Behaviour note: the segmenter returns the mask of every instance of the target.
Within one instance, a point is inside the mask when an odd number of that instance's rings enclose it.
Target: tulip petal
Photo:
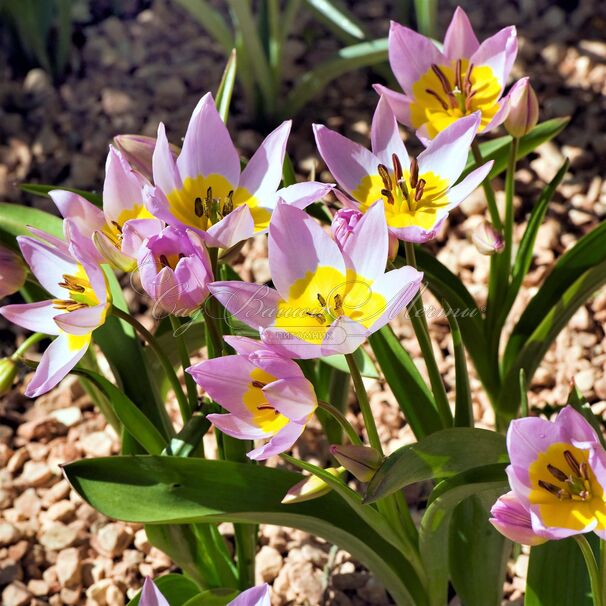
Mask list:
[[[291,377],[287,379],[280,379],[265,386],[262,390],[268,401],[276,410],[293,421],[304,424],[317,407],[314,391],[310,382],[303,377]]]
[[[206,93],[198,103],[192,114],[183,142],[182,150],[177,160],[177,166],[182,179],[195,178],[201,175],[206,176],[214,174],[224,176],[235,190],[240,178],[240,162],[238,153],[232,141],[228,131],[217,110],[211,93]],[[172,191],[157,183],[167,193]]]
[[[305,428],[305,425],[290,422],[276,434],[264,445],[247,453],[248,457],[253,460],[264,460],[272,456],[280,454],[291,448],[303,432]]]
[[[69,251],[74,258],[81,263],[94,264],[98,265],[105,261],[99,250],[95,247],[92,237],[93,233],[83,233],[74,222],[69,219],[64,219],[63,226],[66,240],[69,244]]]
[[[392,21],[390,27],[388,39],[388,52],[390,66],[404,93],[411,94],[414,83],[429,70],[432,64],[442,65],[447,62],[444,56],[430,39],[410,29]]]
[[[389,167],[393,166],[392,155],[394,154],[398,157],[403,167],[408,167],[410,162],[408,154],[399,131],[396,119],[387,97],[381,96],[373,116],[371,130],[371,145],[373,153],[380,159],[383,164]]]
[[[474,170],[459,183],[450,189],[447,194],[449,203],[448,206],[448,210],[451,210],[457,206],[469,196],[484,180],[488,175],[494,163],[493,161],[490,161],[485,163],[485,164]]]
[[[455,61],[459,59],[470,58],[478,49],[480,45],[478,40],[474,32],[468,17],[464,10],[460,6],[456,8],[451,21],[446,32],[444,40],[444,55],[451,61]]]
[[[26,396],[33,398],[45,393],[57,385],[81,359],[87,350],[91,339],[91,335],[76,336],[61,333],[47,348],[42,357],[32,380],[28,385],[25,391]]]
[[[270,593],[269,586],[265,583],[259,586],[251,588],[243,592],[236,598],[226,606],[271,606],[270,601]]]
[[[286,204],[300,209],[304,209],[311,204],[322,199],[322,198],[335,188],[334,184],[311,181],[305,181],[282,188],[277,191],[272,204],[274,209],[279,199]],[[266,208],[271,208],[267,205]]]
[[[64,218],[72,221],[83,235],[90,236],[96,230],[102,229],[106,223],[104,214],[99,208],[81,196],[72,192],[61,190],[53,190],[49,192],[49,196],[53,201]]]
[[[258,427],[249,423],[241,417],[231,413],[221,414],[213,414],[207,415],[207,419],[217,427],[222,432],[236,439],[251,440],[266,438],[271,436],[272,434],[264,431]]]
[[[68,334],[80,336],[90,333],[104,323],[108,306],[102,304],[83,308],[70,312],[59,314],[54,319],[59,328]]]
[[[379,84],[374,84],[373,87],[376,92],[382,97],[386,99],[390,107],[398,122],[412,128],[411,111],[410,107],[412,102],[411,98],[401,93],[399,93]]]
[[[335,179],[343,189],[352,195],[363,179],[369,175],[378,174],[378,165],[381,161],[371,152],[361,145],[350,140],[340,134],[321,125],[315,124],[313,126],[316,143],[321,156]]]
[[[265,346],[262,342],[248,337],[231,335],[226,335],[224,338],[225,342],[229,344],[238,354],[245,355],[251,354],[259,350],[264,350]]]
[[[146,576],[139,601],[139,606],[170,606],[168,602],[150,578]]]
[[[285,204],[279,204],[275,211],[269,230],[269,239],[268,243],[270,268],[274,284],[278,292],[286,301],[289,297],[291,287],[295,281],[306,276],[310,272],[314,273],[319,266],[327,266],[335,269],[345,275],[345,265],[342,253],[334,241],[311,216],[301,210]]]
[[[425,229],[416,225],[400,228],[389,228],[389,232],[399,240],[421,244],[429,241],[435,238],[437,235],[448,215],[448,211],[444,209],[441,209],[436,212],[436,221],[430,229]]]
[[[421,175],[426,172],[432,172],[446,180],[449,186],[454,185],[465,167],[470,146],[477,132],[480,121],[480,112],[461,118],[442,131],[431,141],[426,149],[418,156],[419,174]]]
[[[143,244],[144,240],[160,233],[164,225],[162,221],[158,219],[133,219],[126,222],[122,228],[122,238],[121,249],[124,254],[134,258],[136,257]]]
[[[501,87],[504,87],[516,57],[518,48],[516,29],[515,26],[509,26],[501,30],[494,35],[483,41],[479,47],[470,58],[470,62],[475,66],[487,66],[491,68]]]
[[[10,322],[34,332],[38,332],[51,335],[58,335],[60,332],[53,318],[61,312],[55,308],[52,301],[41,301],[32,303],[7,305],[0,308],[0,314]]]
[[[261,203],[267,198],[272,197],[280,184],[286,146],[292,123],[290,120],[284,122],[267,136],[250,160],[241,174],[239,187],[244,188],[254,197],[258,198]]]
[[[175,190],[181,190],[183,186],[182,180],[174,157],[171,150],[166,134],[164,124],[160,123],[158,127],[158,134],[154,151],[152,158],[152,165],[154,181],[155,186],[164,192],[169,193]],[[150,207],[150,213],[155,214]],[[166,200],[166,205],[168,208],[168,203]],[[164,218],[159,215],[160,218]]]
[[[209,228],[207,232],[200,231],[196,230],[207,243],[209,246],[227,248],[251,237],[255,234],[254,221],[252,215],[248,206],[244,204],[240,206]]]
[[[546,539],[536,534],[533,530],[531,523],[531,515],[529,510],[519,501],[514,492],[509,492],[498,499],[491,509],[491,517],[489,521],[498,531],[506,537],[515,542],[531,546],[543,543]]]

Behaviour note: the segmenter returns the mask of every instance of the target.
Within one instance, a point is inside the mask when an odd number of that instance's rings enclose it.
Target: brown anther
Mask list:
[[[325,314],[310,312],[306,311],[305,314],[309,316],[314,318],[322,325],[326,323],[326,319],[324,315]]]
[[[462,73],[462,63],[461,59],[458,59],[456,63],[455,76],[455,81],[457,89],[461,92],[463,92]]]
[[[378,171],[381,178],[386,189],[391,191],[393,187],[390,175],[388,170],[386,166],[382,164],[378,164]]]
[[[589,472],[589,467],[587,463],[585,462],[581,462],[579,466],[580,468],[580,474],[583,479],[587,481],[591,480],[590,479]]]
[[[335,309],[337,311],[341,311],[342,309],[342,302],[343,304],[342,298],[340,294],[336,294],[334,297]]]
[[[398,157],[394,152],[392,155],[392,160],[394,171],[394,180],[395,178],[396,183],[400,181],[401,178],[402,180],[403,173],[401,163]]]
[[[63,282],[58,283],[59,286],[68,290],[72,292],[80,293],[84,293],[86,288],[81,284],[79,279],[73,276],[67,274],[63,274]]]
[[[440,97],[440,95],[431,89],[425,89],[425,92],[430,95],[434,97],[440,104],[444,110],[448,110],[449,108],[448,104]]]
[[[256,406],[257,410],[274,410],[275,412],[275,408],[273,406],[269,405],[263,405],[259,406]]]
[[[381,189],[381,194],[386,198],[388,203],[393,205],[394,203],[394,198],[392,192],[386,189]]]
[[[471,77],[472,72],[474,68],[474,64],[470,64],[467,71],[465,79],[464,87],[463,92],[468,96],[470,95],[472,86]]]
[[[439,80],[444,92],[447,97],[451,107],[456,107],[457,103],[456,99],[452,91],[449,80],[439,66],[432,64],[431,68],[436,75]]]
[[[569,478],[566,474],[556,467],[548,463],[547,468],[547,469],[551,474],[553,476],[557,479],[563,482],[564,482]]]
[[[403,178],[398,181],[398,185],[402,194],[407,201],[409,201],[410,197],[408,187],[405,180]]]
[[[122,233],[122,229],[121,225],[117,222],[115,221],[111,221],[112,224],[121,235]]]
[[[252,383],[253,387],[261,389],[265,387],[266,385],[267,384],[257,380],[252,381]]]
[[[476,91],[471,91],[467,96],[465,100],[465,108],[467,112],[471,112],[471,102],[474,97],[476,93]]]
[[[558,498],[562,498],[561,494],[562,490],[553,484],[546,482],[542,480],[538,480],[538,485],[545,490],[558,497]]]
[[[196,197],[194,201],[194,211],[196,216],[200,218],[204,215],[204,208],[202,200],[200,197]]]
[[[422,198],[424,191],[424,189],[426,182],[424,179],[419,179],[419,180],[416,187],[415,192],[414,198],[415,202],[419,202]]]
[[[571,451],[565,450],[563,454],[566,461],[569,466],[576,476],[581,476],[581,469],[579,463],[576,459]]]
[[[179,260],[180,259],[186,258],[185,257],[184,253],[179,253],[178,256]]]
[[[414,189],[417,187],[419,170],[417,158],[413,157],[410,162],[410,183],[412,188]]]
[[[227,198],[223,206],[223,216],[227,215],[233,211],[233,197],[234,191],[230,190],[227,196]]]
[[[168,260],[166,256],[162,254],[159,257],[160,262],[163,267],[170,267],[170,265]]]
[[[327,303],[325,298],[319,293],[317,293],[317,299],[319,303],[322,307],[326,307]]]

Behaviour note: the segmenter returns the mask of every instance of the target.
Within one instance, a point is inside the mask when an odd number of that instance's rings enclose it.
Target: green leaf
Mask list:
[[[175,1],[188,11],[198,22],[212,38],[213,38],[229,53],[234,46],[234,38],[227,23],[220,12],[213,7],[210,2],[203,0],[177,0]]]
[[[203,416],[196,413],[187,423],[176,436],[171,439],[169,444],[163,454],[174,456],[187,457],[198,450],[204,436],[210,428],[210,422]]]
[[[102,207],[102,198],[101,194],[94,193],[79,189],[61,186],[50,185],[30,183],[22,183],[19,188],[26,192],[43,197],[49,197],[49,191],[57,190],[68,191],[79,195],[98,207]]]
[[[402,346],[390,327],[386,326],[369,337],[369,341],[381,370],[397,401],[403,413],[417,438],[425,436],[441,429],[442,425],[433,396],[410,356]]]
[[[227,123],[228,116],[237,70],[237,54],[235,49],[233,49],[230,55],[222,76],[216,96],[215,102],[220,115],[224,123]]]
[[[61,219],[42,210],[11,203],[0,203],[0,242],[12,249],[19,250],[15,238],[20,235],[31,235],[26,226],[32,226],[42,230],[56,237],[63,239],[63,227]]]
[[[373,502],[411,484],[425,480],[446,478],[480,466],[508,462],[505,437],[498,433],[482,429],[460,427],[441,430],[422,439],[416,443],[404,446],[388,456],[373,478],[368,487],[365,502]]]
[[[179,574],[168,574],[155,578],[153,581],[171,606],[183,606],[196,596],[199,595],[200,589],[191,579]],[[133,599],[128,602],[127,606],[138,606],[141,593],[140,591]]]
[[[350,43],[364,40],[365,36],[364,26],[347,8],[334,0],[306,0],[306,4],[320,21],[324,24],[343,41]]]
[[[467,498],[477,495],[488,501],[493,501],[506,491],[508,486],[503,465],[490,465],[469,470],[443,481],[437,485],[431,496],[431,500],[422,518],[419,532],[420,550],[428,578],[432,580],[429,586],[431,606],[442,606],[447,602],[446,598],[449,572],[449,540],[451,519],[456,507]],[[496,590],[501,591],[502,583]],[[465,565],[464,558],[461,563]]]
[[[239,592],[236,590],[225,588],[219,588],[217,589],[211,589],[203,592],[197,596],[186,602],[183,606],[225,606],[237,597]]]
[[[511,553],[511,543],[489,523],[489,511],[496,500],[506,489],[504,483],[494,488],[469,497],[460,503],[454,511],[450,526],[449,549],[449,566],[452,583],[462,603],[468,606],[500,606],[502,600],[503,588],[508,560]]]
[[[369,378],[378,379],[379,375],[375,366],[372,360],[366,351],[362,348],[358,348],[353,355],[362,376]],[[349,375],[349,369],[345,357],[342,355],[338,354],[336,355],[328,356],[321,358],[321,361]]]
[[[331,58],[307,72],[300,78],[299,82],[290,92],[282,109],[282,115],[291,116],[297,113],[315,96],[326,87],[328,83],[341,75],[357,69],[381,63],[387,60],[387,38],[382,38],[345,47],[341,49]]]
[[[538,124],[532,131],[519,140],[517,159],[522,159],[542,144],[556,137],[568,124],[570,117],[551,119]],[[512,140],[510,134],[480,144],[480,150],[485,161],[494,160],[494,164],[487,178],[492,179],[500,174],[506,169]],[[461,176],[463,179],[475,166],[474,157],[470,155],[465,170]]]
[[[418,579],[399,551],[371,528],[334,492],[315,500],[291,505],[282,505],[281,501],[288,489],[303,478],[300,474],[250,464],[187,458],[139,456],[81,460],[66,466],[64,472],[72,485],[95,509],[112,518],[149,524],[174,524],[204,522],[264,523],[296,527],[336,543],[366,565],[385,586],[398,604],[424,606],[427,600]]]
[[[551,541],[531,548],[528,573],[526,585],[525,606],[561,606],[570,604],[576,606],[593,606],[589,577],[581,552],[573,537],[561,540]],[[597,535],[590,533],[585,535],[596,551],[599,541]]]
[[[414,0],[416,19],[419,33],[431,38],[435,38],[436,34],[438,6],[438,0]]]

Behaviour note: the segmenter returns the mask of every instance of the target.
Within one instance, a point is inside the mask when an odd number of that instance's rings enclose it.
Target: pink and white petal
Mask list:
[[[61,254],[71,259],[71,253],[69,252],[69,248],[67,244],[64,240],[46,232],[31,225],[27,225],[27,230],[38,239],[43,241]]]
[[[123,253],[131,257],[136,257],[146,239],[160,233],[164,226],[164,222],[159,219],[133,219],[126,222],[122,228],[122,236],[121,249]]]
[[[139,602],[139,606],[170,606],[168,602],[153,582],[150,577],[146,577],[141,594]]]
[[[359,210],[359,203],[351,198],[346,194],[337,189],[334,189],[333,192],[337,198],[344,208],[348,208],[356,210]]]
[[[164,124],[160,123],[158,127],[158,135],[156,140],[156,144],[152,158],[152,167],[155,186],[161,189],[165,194],[169,194],[175,190],[181,190],[183,186],[182,180],[174,157],[167,139]],[[158,217],[163,218],[159,215],[156,215],[148,206],[148,210]]]
[[[446,32],[444,40],[444,55],[451,61],[455,61],[459,59],[469,59],[478,49],[480,45],[467,15],[460,6],[456,8],[451,21]]]
[[[475,66],[487,66],[491,68],[502,88],[504,88],[508,76],[517,54],[517,36],[515,26],[509,26],[501,30],[494,35],[484,40],[476,51],[470,58],[470,62]]]
[[[389,228],[390,233],[396,238],[403,241],[421,244],[430,241],[436,237],[448,215],[448,211],[443,210],[436,215],[436,220],[433,226],[429,229],[424,229],[415,225],[402,228]]]
[[[261,345],[249,355],[249,360],[256,366],[277,379],[303,378],[303,374],[298,364],[291,359],[283,356]]]
[[[96,265],[85,262],[82,263],[83,268],[96,295],[99,303],[102,304],[106,303],[108,299],[108,284],[104,272],[99,265]]]
[[[426,172],[432,172],[447,181],[450,187],[455,184],[465,167],[470,147],[480,123],[480,113],[478,112],[458,120],[439,133],[428,145],[426,149],[418,156],[419,174],[422,175]]]
[[[493,117],[487,125],[483,128],[482,133],[486,133],[491,131],[499,126],[506,120],[509,113],[509,105],[511,89],[508,94],[500,100],[498,104],[499,108]]]
[[[183,316],[189,315],[201,307],[203,303],[209,294],[208,285],[213,279],[209,271],[200,258],[191,256],[180,259],[178,262],[174,272],[176,282],[179,286],[181,297],[181,307],[178,311],[178,315]]]
[[[316,410],[317,403],[312,385],[308,380],[303,377],[293,377],[288,379],[280,379],[265,386],[263,390],[267,400],[276,410],[293,421],[301,424],[305,424],[310,415]]]
[[[237,439],[248,440],[262,439],[272,435],[264,431],[258,427],[231,413],[226,414],[211,414],[207,415],[207,419],[216,426],[219,430],[228,435]]]
[[[343,246],[343,254],[347,265],[355,270],[356,274],[372,282],[384,274],[387,260],[389,243],[387,226],[383,201],[379,200],[373,204],[369,210],[364,214],[346,240]]]
[[[248,457],[253,460],[264,460],[272,456],[280,454],[290,449],[301,435],[305,429],[305,425],[291,422],[283,428],[277,433],[264,445],[247,453]]]
[[[412,128],[411,111],[410,107],[413,100],[405,94],[399,93],[379,84],[374,84],[373,87],[376,92],[382,97],[386,99],[390,107],[398,122],[404,125]]]
[[[449,211],[456,207],[468,197],[484,180],[488,175],[495,161],[489,161],[480,167],[474,170],[459,183],[453,187],[448,192],[448,204],[447,208]]]
[[[67,291],[59,286],[64,274],[73,275],[77,274],[78,266],[74,259],[63,252],[31,237],[25,236],[18,236],[17,240],[24,258],[43,288],[57,298],[64,299]]]
[[[250,412],[243,403],[244,396],[251,388],[251,376],[256,368],[254,364],[248,360],[247,356],[237,355],[230,355],[203,361],[190,367],[186,370],[194,379],[197,384],[201,386],[210,397],[230,412],[241,418],[246,419],[252,416]]]
[[[103,206],[104,212],[109,222],[114,221],[119,223],[123,222],[122,213],[126,210],[143,205],[143,197],[142,190],[145,184],[149,183],[141,174],[133,171],[128,162],[118,149],[110,145],[105,167],[106,172],[103,189]]]
[[[283,299],[288,299],[292,284],[297,280],[316,270],[320,266],[329,266],[345,275],[345,264],[342,253],[334,241],[311,216],[301,210],[286,204],[279,204],[273,214],[269,229],[268,253],[271,273],[275,287]]]
[[[65,332],[72,335],[81,336],[88,334],[104,323],[107,311],[107,305],[96,305],[57,315],[54,320],[59,328]]]
[[[209,246],[215,247],[228,248],[233,246],[238,243],[251,237],[255,234],[253,218],[248,205],[241,205],[218,222],[211,226],[207,232],[196,230]]]
[[[448,62],[444,56],[430,39],[410,29],[392,21],[390,27],[388,39],[388,52],[390,66],[403,91],[407,94],[411,94],[414,83],[429,70],[432,64],[441,65]]]
[[[81,196],[72,192],[61,190],[53,190],[49,192],[49,196],[55,204],[63,217],[73,222],[84,235],[90,236],[95,231],[103,228],[106,223],[104,214],[99,208]]]
[[[170,204],[164,192],[158,187],[150,186],[148,185],[143,188],[143,198],[144,204],[147,209],[153,216],[169,225],[176,226],[189,227],[188,225],[180,221],[173,215],[170,209]]]
[[[552,443],[563,441],[564,437],[562,428],[556,424],[544,419],[536,417],[527,417],[514,420],[510,423],[507,433],[507,449],[509,453],[512,466],[517,468],[528,469],[537,458],[540,453],[546,451]]]
[[[104,262],[104,258],[94,244],[92,237],[93,233],[83,233],[74,222],[69,219],[64,219],[63,225],[65,238],[68,243],[70,252],[74,259],[81,263],[100,264]]]
[[[256,197],[263,203],[264,199],[272,197],[278,188],[282,177],[282,171],[286,146],[292,123],[290,120],[284,122],[267,136],[245,167],[240,177],[239,187],[247,189],[250,194]]]
[[[597,448],[601,450],[599,439],[594,429],[584,417],[571,406],[567,406],[560,411],[554,423],[562,428],[566,441],[571,443],[578,448],[584,449]]]
[[[226,606],[271,606],[270,599],[270,592],[268,584],[264,582],[264,584],[251,588],[243,592],[236,598]]]
[[[51,335],[58,335],[60,332],[53,318],[61,312],[55,308],[52,301],[41,301],[39,302],[7,305],[0,308],[0,314],[10,322],[34,332],[38,332]]]
[[[570,537],[576,535],[590,532],[595,529],[597,523],[596,519],[592,520],[587,526],[580,530],[576,530],[569,528],[572,526],[576,526],[579,521],[574,518],[574,513],[570,510],[568,523],[569,527],[566,527],[567,522],[563,522],[561,527],[556,527],[546,526],[543,521],[538,505],[530,505],[529,509],[533,531],[540,536],[550,540],[558,540]],[[540,504],[540,509],[544,511],[547,508],[561,509],[561,504],[555,500],[552,505]],[[562,519],[561,514],[557,518]]]
[[[527,508],[516,496],[513,492],[509,492],[498,499],[491,509],[489,522],[502,534],[506,537],[515,542],[527,545],[537,545],[543,543],[546,539],[537,535],[532,529],[530,512]]]
[[[307,181],[298,183],[279,189],[274,197],[273,207],[266,206],[266,208],[275,208],[279,199],[286,204],[301,209],[303,209],[315,202],[320,200],[330,192],[334,190],[335,185],[330,183],[324,183],[313,181]]]
[[[378,174],[377,169],[378,165],[381,161],[371,152],[363,146],[348,139],[342,135],[322,125],[314,124],[313,127],[316,144],[320,154],[334,178],[343,189],[352,195],[363,179],[369,175]]]
[[[240,176],[240,159],[229,133],[216,108],[212,93],[207,93],[200,100],[193,112],[185,135],[181,152],[177,160],[177,165],[181,179],[195,178],[201,175],[208,176],[213,174],[221,175],[236,189]]]
[[[252,354],[259,350],[266,350],[265,346],[261,341],[247,337],[231,335],[226,335],[224,338],[225,342],[233,348],[238,354],[245,355]]]
[[[385,165],[389,167],[393,165],[392,155],[395,154],[399,159],[403,167],[408,167],[410,162],[408,154],[400,134],[396,118],[386,97],[381,96],[378,103],[373,116],[371,128],[371,147],[373,152],[381,161]]]
[[[365,319],[365,323],[369,320],[374,320],[369,330],[375,332],[392,320],[411,302],[418,293],[423,279],[423,273],[409,266],[405,266],[400,268],[392,270],[386,273],[373,283],[372,290],[383,297],[386,302],[384,309],[377,313],[376,318],[369,318]]]
[[[209,289],[213,296],[235,317],[255,329],[270,326],[274,321],[281,298],[277,291],[265,285],[235,281],[218,281],[210,284]]]
[[[81,359],[87,350],[90,343],[90,334],[88,339],[69,335],[62,333],[47,348],[42,357],[32,380],[28,385],[25,391],[26,396],[33,398],[45,393],[57,385]]]

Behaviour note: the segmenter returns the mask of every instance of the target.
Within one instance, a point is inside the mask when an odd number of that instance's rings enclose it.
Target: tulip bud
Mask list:
[[[19,255],[12,251],[4,247],[0,247],[0,299],[16,292],[23,286],[26,278],[26,268]]]
[[[330,492],[331,488],[323,479],[313,475],[299,482],[290,488],[281,502],[284,504],[291,504],[298,503],[313,499],[318,498]],[[326,472],[338,478],[345,472],[345,468],[341,467],[337,468],[326,468]]]
[[[0,360],[0,397],[6,394],[10,391],[17,373],[17,364],[12,358],[4,358]]]
[[[92,240],[95,247],[101,256],[114,268],[127,273],[136,270],[137,264],[135,259],[121,252],[105,234],[99,231],[95,231],[92,236]]]
[[[484,221],[476,227],[472,233],[471,238],[478,251],[482,254],[489,256],[500,253],[504,247],[504,242],[501,235],[493,226],[490,222]]]
[[[504,123],[506,129],[512,137],[519,138],[527,134],[536,126],[539,116],[539,106],[537,97],[527,77],[517,82],[510,93],[509,98],[509,110],[508,115]]]
[[[147,136],[139,135],[124,134],[115,136],[113,141],[115,146],[119,149],[133,168],[149,179],[152,180],[152,158],[156,143],[156,138]],[[175,160],[179,153],[179,148],[171,144],[170,148]]]
[[[362,482],[369,482],[383,461],[383,456],[375,449],[370,447],[354,445],[331,445],[329,451],[339,462],[344,467],[358,479]]]
[[[389,237],[388,254],[388,260],[391,262],[395,261],[399,250],[399,242],[398,238],[394,236],[390,231],[387,237]]]
[[[331,225],[331,229],[334,239],[341,250],[343,249],[349,237],[354,231],[363,214],[358,210],[347,208],[343,208],[336,212]]]

